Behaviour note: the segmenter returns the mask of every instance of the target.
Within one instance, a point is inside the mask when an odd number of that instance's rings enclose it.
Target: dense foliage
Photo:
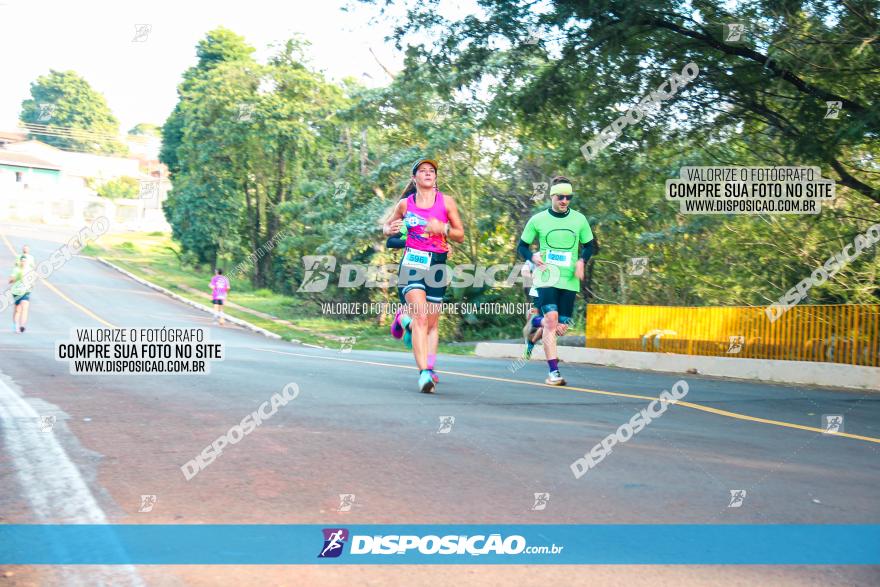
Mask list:
[[[564,173],[577,188],[573,207],[588,215],[601,248],[590,264],[583,294],[593,301],[680,305],[761,305],[776,299],[880,218],[878,151],[880,68],[877,2],[739,2],[735,13],[725,12],[726,2],[650,2],[554,0],[544,3],[481,0],[481,14],[450,22],[436,11],[436,0],[418,0],[399,24],[395,38],[406,55],[404,68],[385,88],[365,89],[351,79],[336,85],[307,65],[305,44],[288,40],[266,64],[256,62],[245,40],[225,28],[212,31],[197,47],[198,63],[183,75],[177,108],[163,127],[163,159],[173,172],[174,189],[165,211],[184,250],[200,263],[234,264],[286,229],[291,232],[250,270],[253,284],[293,294],[303,280],[303,255],[334,254],[340,263],[386,263],[397,257],[385,249],[379,225],[408,180],[410,162],[425,154],[440,159],[439,187],[458,201],[466,229],[466,241],[454,249],[451,263],[513,263],[520,230],[530,215],[547,206],[547,198],[533,198],[535,184]],[[741,216],[681,215],[676,204],[664,200],[664,185],[685,165],[811,165],[837,182],[837,200],[816,216]],[[689,61],[699,65],[699,76],[588,162],[580,147]],[[854,261],[824,286],[811,289],[808,303],[877,302],[880,261],[876,249]],[[391,292],[364,288],[332,289],[300,296],[319,301],[394,299]],[[519,288],[449,290],[452,299],[474,301],[523,300]],[[503,324],[500,318],[472,315],[454,326],[473,331]],[[627,274],[631,257],[649,257],[649,270],[641,277]],[[725,42],[728,23],[747,23],[741,42]],[[838,119],[825,118],[828,100],[843,103]]]
[[[40,77],[31,84],[30,98],[23,101],[20,118],[24,123],[35,125],[30,133],[30,137],[62,149],[103,154],[126,154],[127,148],[118,140],[119,126],[103,95],[93,89],[88,82],[73,71],[59,71],[51,70],[49,74]]]

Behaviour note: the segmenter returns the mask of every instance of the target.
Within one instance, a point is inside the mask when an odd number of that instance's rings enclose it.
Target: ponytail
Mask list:
[[[402,200],[407,198],[411,195],[417,192],[416,184],[414,179],[411,179],[404,190],[400,198]]]
[[[386,222],[390,219],[400,201],[407,199],[411,195],[417,193],[416,185],[414,179],[411,179],[405,188],[397,203],[393,205],[385,212]]]

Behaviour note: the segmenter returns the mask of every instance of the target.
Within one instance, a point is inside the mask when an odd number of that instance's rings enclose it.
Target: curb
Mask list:
[[[141,278],[101,257],[92,257],[97,261],[121,273],[127,277],[143,285],[159,292],[171,298],[201,311],[212,314],[214,313],[212,308],[187,299],[163,287],[157,285]],[[236,317],[232,316],[226,315],[225,320],[271,339],[283,340],[281,336]],[[301,342],[295,339],[290,342],[297,343]]]
[[[675,373],[687,373],[749,381],[843,388],[867,391],[880,391],[880,368],[833,363],[723,357],[599,349],[558,346],[558,356],[562,361],[656,372]],[[523,344],[509,344],[480,342],[474,352],[479,357],[518,359],[522,356]],[[543,346],[535,346],[532,359],[543,359]]]

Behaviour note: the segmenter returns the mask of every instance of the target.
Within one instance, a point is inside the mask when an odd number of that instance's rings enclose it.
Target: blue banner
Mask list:
[[[134,564],[490,564],[847,564],[880,565],[880,525],[334,525],[0,525],[0,565]]]

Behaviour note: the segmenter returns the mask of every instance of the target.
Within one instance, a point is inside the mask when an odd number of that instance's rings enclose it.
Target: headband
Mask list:
[[[558,183],[560,184],[553,185],[550,189],[550,196],[559,195],[573,195],[573,189],[571,183]]]

